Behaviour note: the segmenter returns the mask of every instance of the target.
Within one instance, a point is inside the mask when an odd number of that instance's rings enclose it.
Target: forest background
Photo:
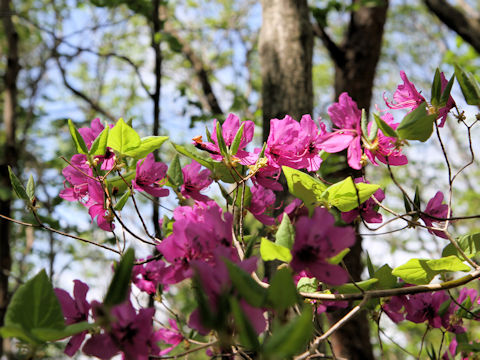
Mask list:
[[[88,217],[70,204],[61,204],[57,194],[64,187],[60,171],[66,164],[59,156],[69,158],[74,152],[65,120],[72,119],[78,127],[85,126],[95,117],[113,122],[120,118],[131,119],[142,136],[165,134],[177,142],[189,143],[192,137],[203,134],[205,123],[234,111],[243,120],[251,120],[268,135],[268,120],[289,114],[298,119],[305,113],[326,117],[326,108],[346,90],[361,107],[373,110],[375,103],[384,108],[384,91],[388,88],[390,97],[400,80],[399,71],[403,69],[418,87],[428,90],[437,66],[450,77],[454,62],[475,73],[479,67],[480,2],[472,0],[445,1],[425,0],[290,1],[286,0],[230,1],[93,0],[88,2],[56,0],[0,0],[1,29],[0,34],[1,58],[0,107],[3,115],[0,131],[0,214],[29,222],[22,203],[13,199],[7,168],[10,164],[25,181],[31,173],[36,179],[40,213],[44,222],[55,228],[107,242],[103,233],[92,233]],[[14,289],[43,267],[54,283],[68,289],[74,276],[91,276],[102,293],[110,278],[97,278],[110,264],[112,257],[92,247],[52,233],[19,226],[0,219],[0,321]],[[383,341],[383,349],[394,358],[405,358],[405,351],[416,352],[425,329],[406,324],[397,328],[388,323],[381,324],[382,332],[357,330],[368,322],[360,317],[335,335],[331,342],[348,358],[372,358],[379,353],[379,336]],[[426,183],[425,200],[447,183],[437,176],[442,169],[437,144],[427,144],[407,154],[412,165],[398,175],[409,189]],[[439,251],[438,244],[429,236],[407,239],[397,233],[379,238],[367,235],[362,243],[372,259],[380,257],[397,266],[408,253],[431,254]],[[456,206],[466,213],[478,214],[478,202],[473,201],[480,191],[476,178],[480,171],[476,162],[463,177],[456,195]],[[459,163],[465,160],[467,146],[454,122],[446,122],[449,133],[448,146],[457,151]],[[352,272],[361,277],[365,254],[360,247],[348,255]],[[158,220],[174,204],[174,199],[162,200],[161,207],[148,205],[149,216]],[[346,171],[340,156],[326,171],[337,176]],[[157,156],[167,163],[173,158],[174,151],[165,145]],[[139,254],[147,255],[147,248],[138,247]],[[350,330],[355,332],[358,341],[352,341]],[[186,292],[183,306],[188,306],[189,298]]]

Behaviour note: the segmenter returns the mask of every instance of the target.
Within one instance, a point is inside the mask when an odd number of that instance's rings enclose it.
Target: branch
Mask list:
[[[207,102],[209,107],[212,114],[223,114],[223,111],[220,106],[216,96],[213,91],[209,78],[209,72],[202,60],[198,57],[188,42],[183,39],[180,35],[177,30],[173,29],[167,22],[164,26],[164,32],[176,38],[181,45],[183,54],[191,64],[200,82],[204,96]]]
[[[472,16],[469,16],[464,12],[451,5],[445,0],[424,0],[425,5],[448,27],[459,35],[475,49],[480,54],[480,19]]]
[[[326,32],[324,27],[318,22],[312,24],[312,27],[314,35],[321,39],[321,40],[328,52],[332,60],[337,67],[342,67],[345,61],[345,54],[343,50],[334,42]]]

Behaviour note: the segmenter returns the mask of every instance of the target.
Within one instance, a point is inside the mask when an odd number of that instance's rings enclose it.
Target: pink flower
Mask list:
[[[74,299],[65,290],[57,288],[54,290],[62,308],[62,311],[67,325],[73,324],[85,321],[88,321],[88,317],[91,306],[85,298],[89,288],[86,284],[79,280],[74,280]],[[64,351],[65,354],[72,357],[80,347],[88,331],[84,331],[71,337]]]
[[[325,208],[316,208],[312,217],[301,217],[296,223],[296,236],[292,251],[293,258],[290,265],[294,271],[298,272],[304,270],[308,276],[315,277],[322,282],[333,285],[339,285],[348,281],[348,274],[342,267],[328,263],[327,259],[336,255],[345,248],[352,246],[355,242],[355,235],[353,227],[336,227],[334,217]]]
[[[91,127],[85,127],[78,129],[81,135],[85,142],[88,149],[91,149],[92,144],[95,140],[105,128],[101,122],[99,118],[94,118],[91,123]],[[113,166],[115,162],[115,154],[110,148],[106,148],[106,154],[94,157],[101,162],[101,170],[110,170]],[[110,128],[114,127],[110,124]]]
[[[102,333],[93,335],[85,344],[82,350],[86,355],[95,356],[101,359],[109,359],[121,351],[126,359],[148,360],[150,355],[158,355],[160,350],[156,344],[158,335],[153,331],[152,320],[155,310],[154,308],[140,309],[137,313],[129,301],[123,304],[115,306],[111,311],[110,318],[113,319],[103,331]],[[95,319],[99,317],[97,311],[93,311]],[[101,304],[95,303],[94,308],[98,308]]]
[[[339,102],[331,105],[328,109],[328,113],[335,128],[333,132],[324,134],[320,139],[319,147],[329,153],[335,153],[347,149],[347,156],[349,166],[357,170],[362,168],[361,127],[361,110],[358,109],[357,105],[347,93],[342,93],[339,97]]]
[[[404,165],[408,163],[407,157],[402,152],[397,143],[397,139],[391,137],[385,136],[381,130],[378,130],[376,138],[372,144],[365,145],[365,154],[372,163],[373,165],[378,166],[378,164],[375,160],[376,157],[381,163],[397,166]],[[393,116],[389,113],[387,113],[381,117],[392,129],[396,130],[399,124],[394,123]],[[372,122],[369,125],[369,132],[371,129]]]
[[[83,201],[87,197],[88,191],[88,176],[92,176],[92,171],[87,162],[86,156],[82,154],[74,154],[70,161],[72,165],[66,167],[61,171],[67,181],[72,187],[65,187],[65,189],[60,192],[59,196],[68,201]]]
[[[270,120],[270,132],[267,143],[265,154],[269,161],[269,165],[279,169],[283,165],[298,169],[306,168],[310,171],[317,171],[322,161],[319,155],[320,149],[320,136],[325,133],[324,123],[319,129],[309,115],[304,115],[299,123],[287,114],[283,120],[275,119]]]
[[[193,275],[190,263],[194,260],[200,260],[208,263],[212,266],[216,266],[214,251],[219,248],[223,248],[227,249],[229,254],[228,258],[235,259],[235,252],[232,246],[232,215],[229,213],[223,213],[221,208],[214,201],[208,203],[196,202],[193,207],[186,206],[178,207],[174,210],[173,217],[175,221],[173,225],[173,232],[156,247],[159,251],[170,264],[165,270],[165,275],[162,281],[163,284],[175,284]]]
[[[439,312],[441,305],[450,299],[448,295],[445,291],[438,291],[433,293],[421,293],[408,296],[408,301],[405,302],[406,315],[406,319],[415,323],[421,323],[428,321],[429,325],[435,328],[441,328],[442,326],[447,330],[450,326],[450,317],[453,312],[453,304],[440,316]]]
[[[439,218],[446,218],[449,210],[448,205],[442,203],[444,199],[444,196],[442,192],[438,191],[432,199],[428,203],[423,213],[420,217],[427,227],[441,227],[444,221],[440,220],[437,220],[428,216],[429,215]],[[436,230],[428,229],[428,232],[434,235],[444,238],[448,238],[444,232],[440,230]]]
[[[400,71],[400,76],[404,83],[398,86],[393,96],[394,102],[390,102],[384,97],[385,102],[388,107],[392,109],[397,109],[410,108],[412,111],[418,107],[425,99],[416,89],[414,84],[409,81],[404,71]]]
[[[367,199],[360,207],[355,209],[341,214],[342,220],[346,222],[346,223],[350,223],[356,219],[360,214],[365,222],[370,223],[382,223],[382,215],[377,212],[378,206],[375,201],[371,198]],[[378,189],[373,195],[380,203],[385,199],[385,195],[382,189]],[[363,178],[356,178],[354,183],[359,183],[363,182]]]
[[[159,340],[167,344],[173,345],[160,351],[159,355],[161,356],[168,353],[181,343],[184,338],[180,332],[176,322],[169,318],[170,329],[166,328],[163,328],[157,331],[157,335]]]
[[[114,227],[113,221],[113,217],[105,207],[105,196],[104,191],[102,187],[99,182],[92,179],[87,179],[88,187],[88,199],[85,204],[92,219],[92,221],[96,219],[98,226],[102,229],[106,231],[113,231]]]
[[[440,124],[437,126],[442,127],[443,127],[447,117],[448,113],[452,108],[456,106],[456,104],[452,96],[449,96],[449,98],[445,106],[439,109],[439,114],[438,119],[440,119]],[[441,81],[441,89],[443,92],[448,83],[443,72],[440,73]]]
[[[201,165],[192,159],[192,163],[182,168],[183,177],[184,181],[181,187],[181,194],[186,198],[192,198],[195,200],[203,202],[207,202],[211,200],[210,198],[200,193],[200,191],[208,187],[212,182],[211,173],[209,169],[205,169],[201,170]]]
[[[155,197],[161,197],[168,196],[170,190],[162,188],[159,182],[166,177],[167,165],[161,162],[156,162],[152,153],[149,153],[145,159],[142,159],[137,162],[136,176],[132,183],[134,188],[140,191],[144,191]]]
[[[252,196],[250,204],[248,209],[254,216],[258,220],[264,224],[269,226],[275,224],[275,219],[272,217],[265,214],[268,210],[273,209],[275,202],[276,197],[273,191],[269,189],[265,188],[260,185],[254,185],[251,189]]]
[[[166,265],[164,261],[159,260],[148,262],[142,265],[136,265],[133,267],[132,276],[133,282],[140,290],[145,292],[149,294],[155,294],[157,290],[158,285],[160,284],[164,274]]]
[[[255,160],[250,153],[243,150],[253,138],[254,130],[254,123],[251,121],[243,121],[244,127],[239,147],[234,157],[240,160],[240,163],[244,165],[249,165],[253,164]],[[222,126],[222,132],[223,138],[227,147],[231,146],[238,130],[241,125],[240,119],[234,114],[230,113],[227,117]],[[211,138],[213,142],[209,142],[205,143],[200,140],[195,139],[194,145],[200,149],[209,152],[212,158],[217,161],[222,161],[222,158],[216,133],[217,120],[215,118],[213,126],[213,129],[211,133]]]
[[[385,312],[394,323],[398,323],[404,320],[406,315],[404,310],[405,304],[408,300],[406,296],[393,296],[386,302],[382,306],[383,311]]]

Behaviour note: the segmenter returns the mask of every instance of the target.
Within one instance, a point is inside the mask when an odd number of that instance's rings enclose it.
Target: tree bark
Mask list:
[[[443,23],[458,34],[476,50],[480,55],[480,18],[478,16],[472,16],[468,14],[468,11],[462,11],[451,5],[446,0],[424,0],[424,2],[430,11],[434,13]]]
[[[357,102],[359,108],[363,108],[368,112],[370,107],[375,73],[381,50],[383,32],[388,6],[388,0],[384,0],[383,6],[371,7],[363,6],[356,11],[352,11],[348,28],[340,45],[335,44],[330,38],[320,23],[314,25],[315,34],[320,37],[328,51],[335,65],[335,101],[341,93],[346,92]],[[354,318],[331,336],[331,342],[336,356],[351,359],[374,359],[370,337],[369,323],[366,312],[362,312]],[[355,280],[361,280],[360,276],[364,267],[361,260],[362,246],[362,238],[358,235],[356,244],[345,258],[345,264]],[[362,173],[349,168],[346,162],[343,173],[347,176],[359,177]],[[344,316],[350,309],[346,309],[332,314],[332,322],[336,322]]]
[[[4,76],[4,84],[3,125],[5,133],[5,143],[3,146],[3,157],[0,164],[0,186],[9,189],[11,196],[13,196],[8,171],[8,166],[15,166],[16,162],[16,140],[15,133],[16,125],[17,91],[17,79],[20,68],[19,62],[18,47],[19,38],[11,18],[13,13],[11,0],[0,0],[0,12],[7,44],[7,64]],[[0,218],[0,326],[3,325],[5,314],[9,299],[8,286],[8,276],[11,266],[10,240],[11,236],[11,226],[10,222]],[[6,199],[0,199],[0,213],[6,216],[10,217],[11,213],[11,198]],[[0,357],[4,352],[3,342],[0,341]]]
[[[263,137],[266,142],[270,128],[270,119],[283,117],[288,114],[299,121],[303,114],[313,113],[313,105],[312,66],[313,42],[313,32],[309,20],[309,12],[307,0],[262,0],[262,12],[263,20],[259,40],[259,47],[262,81]]]

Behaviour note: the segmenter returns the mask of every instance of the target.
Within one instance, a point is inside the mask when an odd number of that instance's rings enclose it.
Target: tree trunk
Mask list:
[[[13,12],[10,0],[0,0],[0,12],[2,15],[2,21],[7,44],[7,64],[4,76],[4,82],[3,125],[5,133],[5,143],[3,146],[3,157],[0,164],[0,186],[11,189],[8,171],[8,166],[14,166],[16,163],[16,143],[15,132],[16,118],[17,96],[17,78],[20,68],[18,58],[18,36],[11,18]],[[9,299],[8,288],[8,276],[11,266],[10,241],[10,222],[4,219],[0,219],[0,326],[3,325],[4,318]],[[11,213],[11,198],[6,199],[0,199],[0,214],[10,217]],[[3,343],[0,340],[0,355],[3,355],[4,351]],[[13,197],[13,190],[9,192]]]
[[[313,42],[313,34],[310,22],[308,5],[306,0],[262,0],[262,12],[263,20],[259,40],[259,47],[262,81],[263,137],[266,142],[270,129],[270,119],[283,117],[288,114],[299,121],[302,115],[312,113],[313,109],[312,66]]]
[[[384,0],[384,5],[376,7],[363,7],[351,13],[350,22],[342,43],[338,47],[329,39],[324,30],[320,28],[320,36],[327,47],[335,64],[335,101],[342,92],[347,92],[357,102],[359,109],[364,108],[367,112],[370,107],[374,77],[381,50],[382,39],[388,4],[388,0]],[[374,359],[370,337],[369,322],[365,311],[356,316],[331,336],[331,342],[336,356],[351,359]],[[345,264],[355,280],[359,280],[364,267],[361,260],[362,246],[362,238],[358,235],[356,244],[345,258]],[[346,309],[332,314],[332,321],[335,322],[342,318],[350,309]],[[350,169],[345,161],[345,173],[354,177],[360,176],[361,172]]]

